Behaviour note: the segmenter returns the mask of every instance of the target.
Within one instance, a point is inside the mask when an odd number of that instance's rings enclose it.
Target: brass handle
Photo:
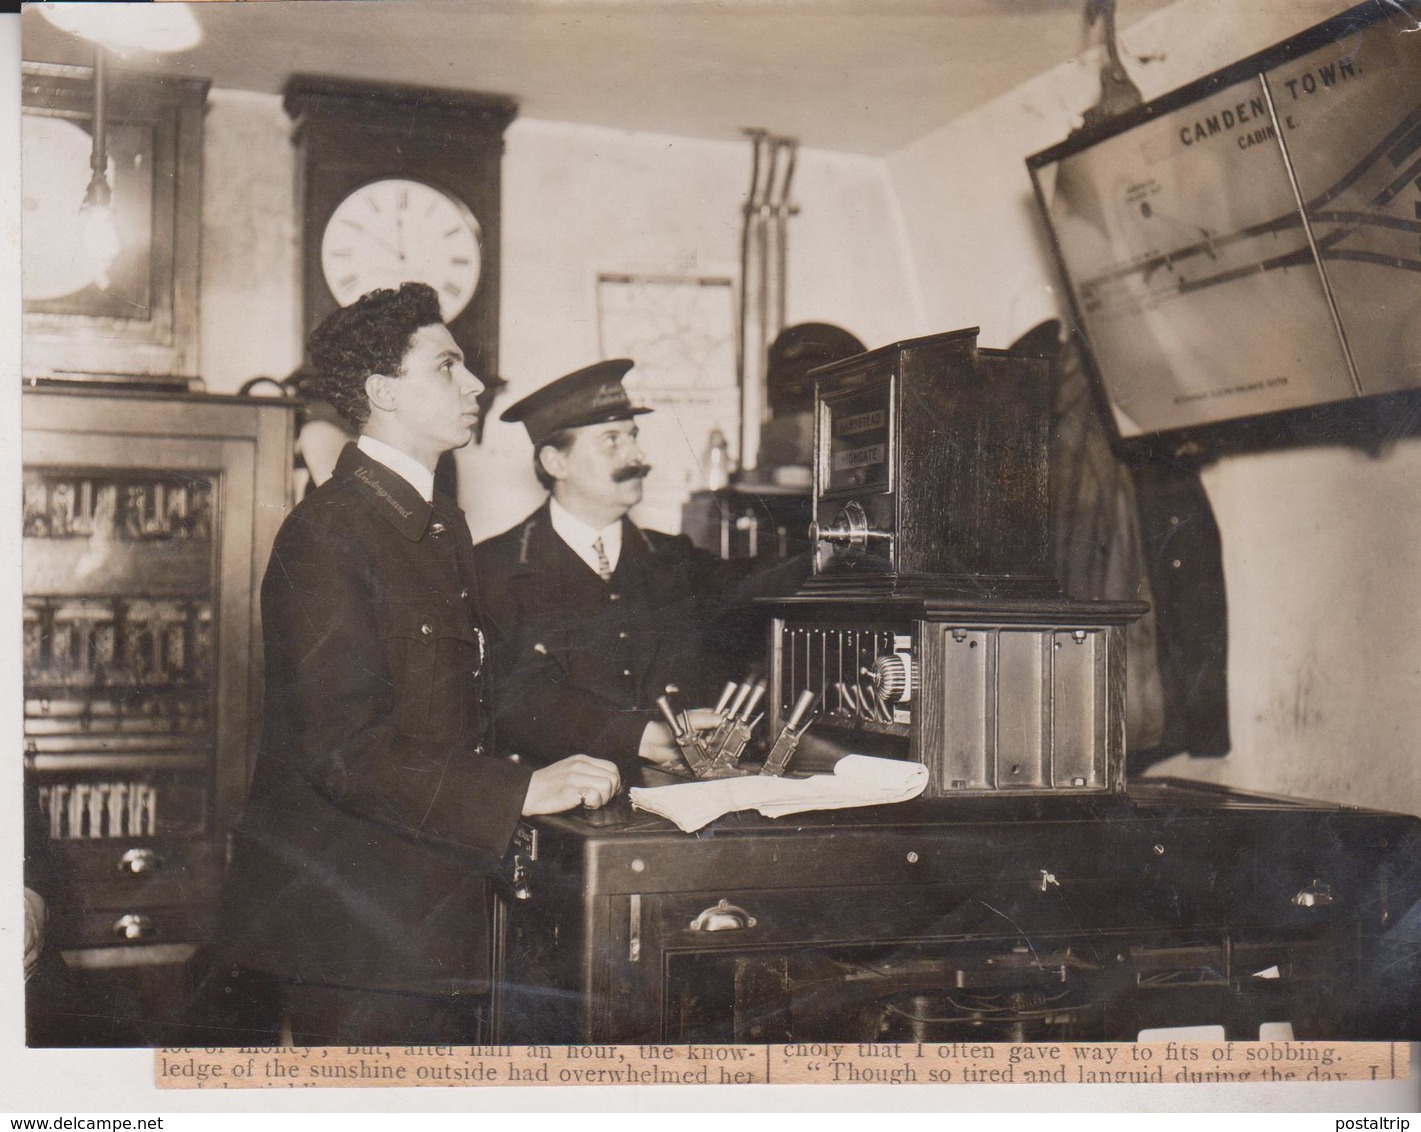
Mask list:
[[[802,722],[804,717],[814,705],[819,696],[812,690],[807,688],[802,691],[785,723],[785,728],[792,731],[797,730]]]
[[[715,906],[705,909],[689,925],[691,931],[709,932],[741,930],[756,926],[757,920],[741,908],[730,904],[723,898]]]
[[[1315,879],[1311,884],[1304,887],[1292,898],[1292,903],[1299,907],[1312,907],[1334,904],[1334,898],[1330,884],[1321,883]]]
[[[129,913],[121,916],[115,921],[112,927],[113,934],[120,939],[129,940],[143,940],[153,938],[157,933],[157,925],[151,917],[141,914]]]
[[[869,518],[861,503],[856,500],[850,500],[839,511],[832,527],[825,529],[821,528],[814,532],[818,540],[848,544],[849,548],[860,551],[866,550],[870,540],[888,541],[891,545],[895,540],[894,532],[869,527]]]
[[[828,529],[819,528],[817,532],[817,539],[824,541],[844,542],[860,548],[869,540],[878,540],[893,541],[895,536],[893,531],[866,528],[848,529],[836,526]]]
[[[163,861],[152,848],[132,848],[123,853],[118,862],[118,871],[135,876],[139,876],[156,871],[161,865]]]

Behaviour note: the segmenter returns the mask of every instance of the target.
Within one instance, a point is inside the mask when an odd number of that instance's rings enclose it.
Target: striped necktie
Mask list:
[[[613,571],[606,554],[602,538],[600,536],[593,542],[593,549],[597,558],[597,571],[602,580],[607,581],[611,579]]]

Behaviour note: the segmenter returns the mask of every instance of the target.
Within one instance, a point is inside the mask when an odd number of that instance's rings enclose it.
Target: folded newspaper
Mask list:
[[[920,795],[928,783],[928,770],[922,764],[850,754],[838,761],[832,774],[796,779],[758,775],[645,788],[634,788],[629,792],[633,807],[667,818],[685,832],[694,832],[719,817],[738,810],[755,809],[769,818],[812,810],[846,808],[902,802]]]

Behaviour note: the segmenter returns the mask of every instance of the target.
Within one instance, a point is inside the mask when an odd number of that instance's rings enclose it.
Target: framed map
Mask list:
[[[676,534],[680,529],[682,505],[693,491],[706,487],[706,457],[719,432],[730,462],[737,460],[741,427],[741,393],[737,373],[734,283],[728,278],[605,274],[598,277],[599,345],[603,358],[626,357],[636,362],[623,383],[632,399],[657,411],[639,419],[641,445],[654,470],[646,482],[646,495],[636,514],[638,521]]]
[[[1293,39],[1027,160],[1082,332],[1120,439],[1133,438],[1421,387],[1421,36],[1409,34],[1415,23],[1395,6],[1372,1]]]

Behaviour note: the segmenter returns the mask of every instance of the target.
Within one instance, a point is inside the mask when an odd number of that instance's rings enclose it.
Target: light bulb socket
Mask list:
[[[105,172],[101,169],[96,169],[93,173],[87,187],[82,208],[109,208],[112,201],[112,190]]]

